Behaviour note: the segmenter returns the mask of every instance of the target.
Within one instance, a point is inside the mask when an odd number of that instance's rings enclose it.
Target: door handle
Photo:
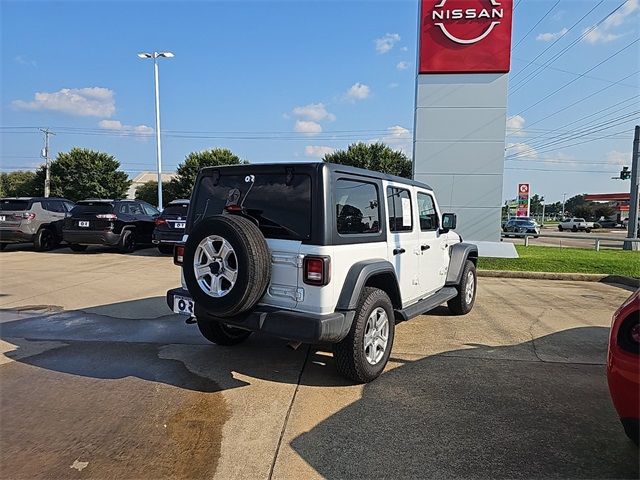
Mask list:
[[[430,249],[430,245],[421,245],[421,251],[424,251]]]
[[[406,250],[403,248],[397,248],[393,250],[393,254],[396,255],[405,253]]]

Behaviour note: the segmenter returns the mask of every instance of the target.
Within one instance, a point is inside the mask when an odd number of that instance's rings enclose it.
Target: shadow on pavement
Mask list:
[[[546,477],[581,478],[638,477],[638,450],[625,436],[610,402],[604,365],[503,360],[513,356],[510,350],[521,348],[532,342],[501,347],[476,346],[471,349],[452,351],[414,361],[407,361],[364,387],[362,398],[291,441],[292,448],[321,475],[327,478],[454,478],[542,478]],[[596,338],[606,343],[608,328],[584,326],[541,337],[535,341],[557,350],[566,345],[591,344]]]

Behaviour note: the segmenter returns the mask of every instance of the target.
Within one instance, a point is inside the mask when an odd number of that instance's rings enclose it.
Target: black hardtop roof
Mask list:
[[[55,200],[59,200],[71,202],[73,201],[60,197],[2,197],[1,196],[0,201],[10,200],[27,201],[36,201]]]
[[[307,170],[317,170],[319,173],[324,167],[332,172],[344,173],[368,178],[379,179],[395,182],[427,189],[433,190],[430,186],[424,183],[402,177],[360,168],[338,164],[322,162],[285,162],[283,163],[264,163],[206,167],[202,169],[206,171],[223,170],[237,170],[243,172],[254,171],[261,168],[270,168],[277,167],[284,168],[289,167]]]

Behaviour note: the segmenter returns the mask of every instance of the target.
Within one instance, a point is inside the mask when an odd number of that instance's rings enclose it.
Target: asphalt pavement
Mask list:
[[[222,347],[207,343],[194,327],[166,309],[164,291],[179,284],[179,272],[169,259],[148,248],[127,256],[96,248],[87,253],[39,253],[14,249],[0,253],[0,465],[3,478],[457,478],[638,478],[638,449],[625,437],[609,398],[604,367],[609,321],[614,310],[631,293],[626,289],[599,283],[481,278],[476,306],[468,316],[452,317],[444,307],[398,326],[390,366],[381,377],[369,385],[352,385],[337,374],[328,348],[302,346],[294,351],[282,341],[255,334],[237,347]]]

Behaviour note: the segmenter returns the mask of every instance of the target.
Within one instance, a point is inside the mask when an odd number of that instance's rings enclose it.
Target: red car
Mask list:
[[[613,403],[623,425],[626,434],[637,445],[639,441],[640,395],[640,288],[628,298],[616,312],[613,317],[609,341],[607,365],[607,373],[609,388]]]

